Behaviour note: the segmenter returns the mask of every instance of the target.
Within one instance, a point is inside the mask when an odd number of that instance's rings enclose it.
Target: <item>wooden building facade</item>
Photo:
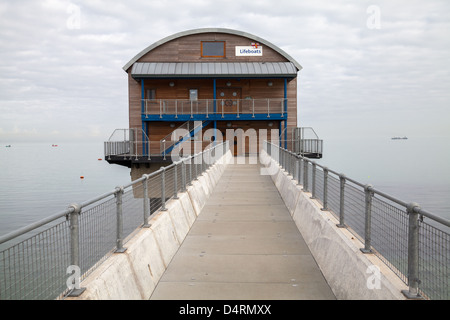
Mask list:
[[[282,140],[291,140],[291,128],[297,127],[297,73],[302,68],[298,62],[277,46],[257,36],[231,29],[213,28],[184,31],[165,38],[147,47],[127,63],[123,69],[128,75],[129,103],[129,128],[134,132],[129,134],[129,139],[135,142],[135,152],[143,156],[151,155],[154,160],[170,151],[170,137],[172,132],[181,126],[191,130],[195,128],[203,130],[212,129],[225,139],[236,140],[229,132],[254,130],[258,136],[261,129],[271,130],[278,129]],[[250,153],[248,143],[243,150],[233,147],[234,154]],[[231,141],[230,146],[235,146],[237,141]]]

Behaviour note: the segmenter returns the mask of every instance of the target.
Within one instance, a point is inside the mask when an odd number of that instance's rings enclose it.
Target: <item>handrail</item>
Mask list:
[[[250,114],[254,117],[255,114],[267,114],[276,113],[284,116],[285,111],[284,106],[287,98],[272,98],[250,99],[222,99],[200,99],[196,100],[184,99],[141,99],[144,106],[142,114],[147,116],[152,114],[161,116],[169,114],[174,115],[176,119],[180,115],[190,115],[192,118],[194,114],[219,115],[223,117],[226,114],[237,114],[238,117],[241,114]],[[216,110],[213,109],[216,105]]]
[[[28,298],[28,294],[45,295],[46,298],[54,298],[71,293],[78,293],[78,291],[70,291],[71,287],[66,287],[67,271],[60,268],[78,265],[82,272],[80,276],[84,277],[113,252],[123,252],[127,249],[123,247],[126,238],[137,228],[149,227],[149,219],[156,211],[165,211],[166,201],[177,198],[178,192],[185,192],[194,180],[223,157],[229,149],[229,141],[224,141],[197,153],[187,156],[155,171],[105,193],[79,203],[71,204],[64,210],[0,237],[0,299],[19,299]],[[114,230],[99,232],[95,229],[102,224],[102,230],[107,230],[111,222],[111,215],[116,215],[116,241],[108,241],[103,238],[114,237]],[[31,236],[27,233],[41,227],[45,227],[44,231],[34,232]],[[125,232],[124,217],[128,217],[127,228]],[[136,202],[140,203],[141,210],[136,210]],[[63,222],[56,224],[56,220],[66,218]],[[26,239],[20,240],[24,235],[30,236]],[[39,279],[32,278],[39,273]],[[89,236],[88,230],[94,232]],[[5,244],[11,240],[15,243]]]
[[[423,209],[416,203],[408,203],[377,189],[370,185],[363,184],[323,165],[317,163],[301,155],[285,149],[274,143],[265,141],[264,146],[265,152],[303,186],[303,190],[312,193],[312,197],[322,202],[323,210],[333,211],[339,222],[338,227],[347,228],[355,234],[362,237],[364,244],[363,253],[376,253],[386,263],[393,268],[398,275],[406,276],[405,283],[410,287],[402,293],[409,298],[432,297],[449,299],[448,275],[445,271],[449,260],[448,253],[450,234],[444,231],[446,227],[450,228],[450,220],[436,215]],[[379,222],[377,238],[398,237],[398,241],[406,241],[407,253],[407,270],[399,264],[403,257],[393,257],[393,262],[383,256],[383,251],[390,252],[382,241],[372,247],[372,227],[374,216],[373,210],[377,210],[378,215],[375,219],[382,219],[387,216],[395,216],[402,212],[408,221],[406,226],[402,225],[403,217],[398,221]],[[329,209],[329,192],[332,188],[334,192],[333,208]],[[386,225],[393,224],[394,234],[385,234]],[[384,209],[377,208],[372,205],[375,194],[379,206],[383,203]],[[337,175],[333,187],[329,184],[330,174]],[[438,224],[426,224],[422,221],[425,216]],[[362,189],[353,188],[349,191],[346,186],[350,183]],[[347,225],[347,220],[350,213],[352,227]],[[319,173],[323,176],[323,181],[316,181]],[[428,248],[433,248],[439,252],[428,252]],[[364,220],[363,228],[359,225],[360,220]],[[421,241],[426,248],[420,249]],[[390,203],[400,206],[400,208],[394,207]],[[323,190],[317,190],[319,184]],[[407,234],[401,234],[406,228]],[[351,201],[345,198],[351,196]],[[436,255],[443,257],[436,259]],[[383,210],[390,211],[389,214]],[[425,273],[421,268],[426,269]],[[318,191],[322,192],[318,196]]]

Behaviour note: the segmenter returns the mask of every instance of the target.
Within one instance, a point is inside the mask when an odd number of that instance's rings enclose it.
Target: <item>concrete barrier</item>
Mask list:
[[[346,300],[364,300],[368,299],[379,300],[405,300],[405,296],[400,291],[408,289],[398,276],[373,254],[364,254],[359,250],[365,246],[347,230],[336,226],[338,222],[330,212],[321,210],[321,205],[311,198],[311,194],[302,191],[302,187],[266,154],[263,150],[260,155],[261,161],[266,166],[278,167],[275,171],[271,170],[271,176],[306,243],[337,299]]]
[[[160,211],[151,218],[149,228],[140,228],[123,246],[128,249],[123,253],[115,253],[101,264],[81,282],[81,287],[87,288],[80,297],[66,298],[70,300],[118,300],[122,299],[131,300],[149,299],[158,282],[189,231],[227,165],[234,158],[229,151],[187,188],[187,192],[178,194],[179,199],[172,199],[166,203],[166,211]]]

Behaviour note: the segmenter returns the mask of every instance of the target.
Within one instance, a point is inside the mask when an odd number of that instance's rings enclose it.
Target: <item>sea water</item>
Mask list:
[[[104,159],[102,142],[94,143],[72,143],[55,144],[45,143],[15,143],[8,147],[0,145],[0,236],[64,210],[72,203],[78,203],[88,200],[112,190],[117,186],[124,185],[130,181],[130,168],[110,164]]]
[[[10,148],[0,144],[0,236],[66,209],[71,204],[88,200],[112,190],[131,181],[129,168],[109,163],[103,159],[103,143],[72,143],[53,144],[47,143],[13,143]],[[450,148],[446,147],[449,142],[444,138],[410,138],[406,140],[392,140],[388,137],[376,138],[356,138],[324,138],[324,157],[316,162],[364,184],[369,183],[382,192],[387,193],[405,202],[418,202],[423,209],[450,220]]]
[[[450,149],[447,137],[410,137],[405,140],[393,140],[389,137],[378,137],[364,138],[354,137],[345,139],[331,138],[324,141],[324,149],[323,158],[317,161],[318,164],[326,166],[330,169],[344,174],[348,177],[365,184],[371,184],[376,189],[392,196],[407,203],[416,202],[424,209],[438,216],[450,219]]]

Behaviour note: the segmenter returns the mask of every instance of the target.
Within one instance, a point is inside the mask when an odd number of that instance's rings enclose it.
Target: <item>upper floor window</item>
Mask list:
[[[224,58],[225,56],[225,41],[202,41],[201,44],[201,57],[218,58]]]
[[[156,89],[148,89],[146,90],[146,94],[145,98],[149,100],[155,100],[156,98]]]

